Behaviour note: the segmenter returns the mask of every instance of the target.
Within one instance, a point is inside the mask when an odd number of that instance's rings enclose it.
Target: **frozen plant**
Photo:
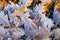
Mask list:
[[[60,28],[56,28],[58,29],[54,29],[52,32],[53,36],[54,36],[54,40],[56,39],[59,40],[60,38]]]
[[[15,40],[19,38],[21,38],[21,36],[25,35],[25,31],[21,28],[14,28],[12,29],[11,30],[12,34],[12,38]]]
[[[50,28],[54,25],[52,20],[49,18],[48,18],[43,14],[39,14],[34,18],[40,22],[40,26],[42,27],[46,27]]]
[[[55,6],[54,14],[53,15],[53,19],[56,24],[59,24],[60,22],[60,13],[58,9],[57,11]]]
[[[5,13],[2,11],[0,13],[0,26],[2,24],[3,27],[8,26],[9,26],[9,23],[8,16],[3,14]]]
[[[5,30],[1,25],[0,27],[0,40],[3,40],[5,34]]]

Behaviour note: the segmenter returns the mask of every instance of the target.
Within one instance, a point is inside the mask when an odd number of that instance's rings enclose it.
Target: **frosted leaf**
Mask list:
[[[13,14],[10,14],[14,17],[16,17],[16,15],[20,16],[20,13],[19,12],[15,10]]]
[[[47,27],[47,25],[50,29],[53,25],[53,21],[45,16],[44,14],[39,14],[39,18],[38,18],[40,21],[40,26],[43,27]],[[36,20],[37,20],[37,19],[36,18]]]
[[[17,4],[14,5],[14,6],[16,9],[21,7]]]
[[[5,28],[5,35],[6,37],[10,35],[9,31],[11,31],[7,28]]]
[[[32,38],[33,37],[29,36],[25,39],[27,40],[31,40]]]
[[[6,23],[5,27],[7,25],[9,25],[9,23],[8,16],[6,14],[5,16],[3,12],[0,13],[1,22],[3,19],[4,23]]]
[[[4,27],[8,24],[4,21],[4,20],[0,18],[0,25]]]
[[[35,16],[39,14],[35,11],[34,11],[30,13],[30,16],[33,20]]]
[[[7,6],[6,5],[4,9],[8,10],[9,8],[10,10],[11,6],[9,3]]]
[[[29,13],[30,12],[27,12],[20,17],[23,17],[25,19],[26,19],[30,16]]]
[[[25,35],[25,31],[21,28],[13,28],[12,33],[13,33],[12,36],[14,39],[20,38],[21,36]]]
[[[20,19],[16,18],[13,18],[13,21],[16,26],[16,27],[21,26]]]
[[[52,31],[54,35],[55,34],[60,32],[60,28],[56,28],[58,29],[55,29]]]
[[[59,24],[60,22],[60,12],[57,11],[59,10],[55,11],[53,15],[53,19],[56,24]]]
[[[10,30],[12,30],[10,28],[5,28],[5,35],[4,35],[4,39],[6,39],[6,40],[11,37],[11,33]],[[7,39],[6,38],[7,38]]]
[[[54,38],[56,39],[60,39],[60,28],[58,28],[52,31],[53,35],[54,33]]]
[[[51,40],[51,39],[47,37],[48,38],[43,38],[40,40]]]
[[[36,11],[42,14],[43,10],[43,6],[44,8],[43,4],[38,4],[40,5],[36,5],[34,9],[34,11]]]
[[[22,11],[23,9],[20,10],[19,9],[15,10],[15,12],[13,14],[10,15],[13,17],[13,20],[17,27],[20,24],[20,18],[22,19],[23,17],[25,19],[28,18],[30,15],[29,15],[29,12],[26,12],[26,13],[23,12],[22,14],[20,11]],[[18,16],[20,17],[19,19]],[[24,10],[26,10],[24,9]],[[19,21],[18,20],[19,20]]]
[[[5,35],[5,30],[1,25],[0,28],[0,37]]]
[[[21,18],[21,19],[24,18],[24,20],[27,19],[30,15],[29,15],[29,12],[26,12],[26,13],[21,13],[18,10],[17,11],[15,10],[15,12],[13,14],[11,14],[13,16],[13,19],[15,24],[18,25],[18,22],[20,24],[20,20],[19,19]],[[17,16],[21,17],[18,19]],[[19,21],[18,20],[19,20]]]
[[[19,5],[14,3],[10,1],[11,5],[10,7],[14,9],[16,9],[20,7]]]
[[[54,23],[59,24],[60,22],[60,14],[58,13],[60,13],[58,9],[60,7],[60,3],[56,4],[57,5],[53,4],[56,2],[52,3],[54,1],[50,0],[37,0],[36,2],[38,2],[37,4],[36,6],[35,4],[35,8],[33,3],[31,6],[32,1],[34,4],[35,2],[36,1],[34,0],[18,0],[19,1],[19,4],[17,1],[17,0],[13,0],[15,1],[15,2],[11,2],[13,1],[11,0],[12,1],[7,0],[10,2],[7,3],[8,4],[4,6],[4,9],[3,6],[4,5],[0,5],[1,6],[0,9],[0,27],[1,25],[0,30],[0,40],[3,40],[3,36],[4,38],[4,40],[46,40],[50,40],[49,36],[51,36],[51,34],[54,36],[54,40],[55,40],[55,38],[58,39],[60,38],[60,28],[54,29],[52,32],[51,29],[53,25],[55,26],[53,22],[56,22]],[[51,12],[48,10],[52,9],[49,7],[53,5],[55,5],[53,17],[53,21],[52,22],[52,18],[49,18],[45,16],[46,12],[46,11]],[[31,7],[34,7],[31,11],[29,8]],[[6,3],[5,2],[2,2],[2,4]],[[39,4],[40,1],[42,2],[40,3]],[[17,2],[17,3],[14,3],[16,2]],[[29,5],[30,7],[28,7]]]
[[[12,38],[8,38],[8,40],[12,40]]]
[[[27,18],[22,18],[22,23],[24,24],[24,28],[26,32],[26,35],[33,34],[33,31],[38,28],[37,27],[34,23],[33,23],[31,19]],[[28,27],[28,25],[29,25],[29,26]]]
[[[26,7],[31,5],[31,4],[33,0],[20,0],[20,1],[23,5],[24,6]]]
[[[27,0],[19,0],[23,5],[26,1]]]
[[[49,35],[50,32],[49,28],[45,27],[46,28],[41,28],[40,26],[40,29],[37,29],[33,31],[34,33],[32,35],[34,40],[40,40],[44,39],[44,37],[48,35]],[[46,38],[45,39],[48,39],[49,36]]]
[[[0,18],[1,18],[6,21],[8,21],[8,16],[3,14],[5,13],[3,12],[0,13]]]
[[[53,25],[54,25],[52,20],[50,19],[45,20],[47,21],[47,24],[50,29]]]
[[[43,14],[41,13],[46,14],[44,12],[48,11],[48,7],[43,5],[41,2],[40,4],[35,6],[34,9],[34,11],[40,13],[38,14]]]
[[[1,25],[0,28],[0,40],[3,40],[3,38],[5,34],[5,30]]]
[[[19,8],[12,13],[14,14],[10,14],[14,17],[19,16],[22,16],[24,13],[25,12],[27,11],[27,8],[22,7],[20,8]]]
[[[11,5],[12,9],[14,7],[14,3],[10,1],[9,1]]]

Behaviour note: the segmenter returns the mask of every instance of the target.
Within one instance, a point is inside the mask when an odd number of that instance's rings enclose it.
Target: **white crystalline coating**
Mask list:
[[[44,38],[41,40],[52,40],[49,38]]]
[[[8,19],[7,15],[4,15],[4,12],[1,12],[0,15],[0,19],[1,17],[4,21],[8,21]],[[4,20],[4,18],[5,18],[5,19]]]
[[[23,29],[21,28],[13,28],[12,33],[13,33],[12,36],[14,38],[19,38],[24,35],[25,35],[25,33]]]
[[[44,10],[45,12],[44,8],[45,6],[41,3],[39,4],[34,7],[32,12],[31,15],[32,18],[39,14],[43,14]],[[45,14],[45,13],[44,12],[44,14]]]
[[[30,18],[28,18],[29,16],[29,14],[24,14],[22,17],[22,24],[24,24],[24,28],[27,36],[28,35],[31,34],[32,36],[33,33],[34,32],[31,32],[37,28],[35,24],[34,24]]]
[[[26,19],[24,22],[25,32],[26,30],[27,35],[33,33],[32,31],[36,29],[37,28],[35,24],[33,24],[31,19]],[[28,27],[28,25],[29,25],[29,26]]]
[[[10,15],[13,16],[11,19],[12,22],[13,20],[17,27],[18,26],[22,24],[20,23],[23,23],[21,20],[16,17],[16,16],[20,16],[21,19],[25,20],[26,19],[30,16],[29,13],[30,12],[22,13],[21,13],[15,10],[16,12]],[[25,19],[23,19],[23,18],[24,18]]]
[[[9,38],[11,36],[9,32],[10,31],[7,27],[5,30],[5,35],[3,35],[7,38]]]
[[[14,17],[10,16],[10,22],[12,23],[13,22],[14,23],[16,27],[21,26],[20,19],[19,19],[16,17]]]
[[[58,28],[54,30],[53,29],[52,34],[54,34],[54,39],[59,39],[60,37],[60,28]]]
[[[15,4],[14,3],[10,1],[11,6],[13,9]]]
[[[1,25],[0,28],[0,37],[5,35],[5,30]]]
[[[50,29],[53,25],[53,21],[45,16],[44,14],[39,14],[40,22],[42,24],[39,24],[43,27],[47,27],[47,25]]]
[[[41,2],[40,4],[35,6],[33,10],[34,11],[39,13],[40,14],[44,14],[45,11],[48,11],[45,9],[44,8],[48,6],[44,6]]]
[[[26,19],[30,16],[29,13],[30,12],[27,12],[20,17],[23,17],[25,19]]]
[[[30,6],[33,0],[20,0],[20,3],[24,6]]]
[[[19,0],[20,1],[17,3],[12,2],[12,0],[10,1],[8,1],[6,5],[1,5],[0,6],[1,6],[0,9],[0,40],[4,40],[2,39],[7,40],[51,40],[51,38],[49,38],[51,35],[51,33],[54,37],[54,39],[52,40],[59,39],[60,35],[60,28],[55,28],[55,24],[54,23],[58,24],[59,25],[56,25],[60,27],[60,11],[59,13],[60,10],[56,9],[58,8],[59,5],[60,7],[60,4],[58,4],[58,7],[56,4],[52,3],[54,1],[50,0]],[[51,18],[50,19],[50,14],[49,15],[49,16],[47,16],[48,14],[46,13],[50,13],[52,13],[50,11],[50,7],[53,11],[52,7],[53,9],[52,5],[54,4],[55,6],[54,11],[52,15],[53,15],[53,18]],[[4,0],[3,0],[4,2],[2,2],[2,4],[6,3],[5,2]],[[38,3],[35,5],[35,2],[39,2]],[[14,0],[14,1],[18,1],[18,0]],[[40,2],[37,1],[41,1],[41,4]],[[53,29],[53,30],[50,29],[54,28]],[[32,2],[32,6],[31,4]],[[46,12],[47,10],[48,12]],[[1,4],[1,1],[0,2]]]
[[[3,40],[5,34],[5,30],[1,25],[0,27],[0,40]]]
[[[8,40],[12,40],[12,38],[8,38]]]
[[[40,5],[36,5],[34,9],[34,11],[38,12],[42,14],[42,12],[44,12],[43,8],[44,8],[43,4],[38,4]]]
[[[27,0],[20,0],[20,1],[23,5],[26,1]]]
[[[14,14],[10,14],[14,17],[18,16],[22,16],[24,13],[24,12],[28,11],[27,10],[26,6],[24,10],[26,10],[22,13],[18,10],[21,8],[23,7],[21,7],[19,8],[12,13]]]
[[[9,10],[10,8],[15,9],[20,8],[20,6],[19,5],[14,3],[10,1],[10,4],[7,4],[4,9]]]
[[[3,25],[8,26],[9,24],[8,16],[6,14],[5,16],[3,10],[0,14],[0,19],[1,25],[3,22]]]
[[[7,6],[6,5],[4,9],[8,10],[9,8],[10,10],[11,6],[9,3]]]
[[[53,34],[56,34],[60,32],[60,28],[56,28],[58,29],[54,29],[53,32],[52,30]]]
[[[16,18],[13,18],[14,24],[17,26],[15,27],[21,26],[20,19]]]
[[[16,3],[14,7],[16,8],[20,8],[21,7],[17,4]]]
[[[26,16],[28,18],[26,18],[22,16],[22,23],[24,23],[25,29],[25,31],[27,35],[31,34],[31,35],[35,34],[35,35],[42,34],[43,36],[44,30],[43,29],[45,26],[46,28],[48,24],[48,28],[51,28],[53,25],[53,21],[49,19],[46,17],[44,17],[46,16],[42,14],[38,15],[41,17],[41,23],[45,23],[46,24],[42,24],[40,25],[44,27],[42,28],[43,32],[36,28],[38,27],[33,23],[31,19],[30,19]],[[48,34],[47,33],[46,30],[44,35]],[[50,25],[50,23],[51,23],[51,24]],[[28,27],[28,25],[29,25],[29,26]],[[33,27],[33,25],[34,25],[34,26]],[[42,33],[41,34],[41,32],[42,32]],[[40,36],[41,36],[41,35],[40,35]]]
[[[54,11],[53,18],[53,19],[56,24],[59,24],[60,22],[60,13],[57,9],[57,11]]]

